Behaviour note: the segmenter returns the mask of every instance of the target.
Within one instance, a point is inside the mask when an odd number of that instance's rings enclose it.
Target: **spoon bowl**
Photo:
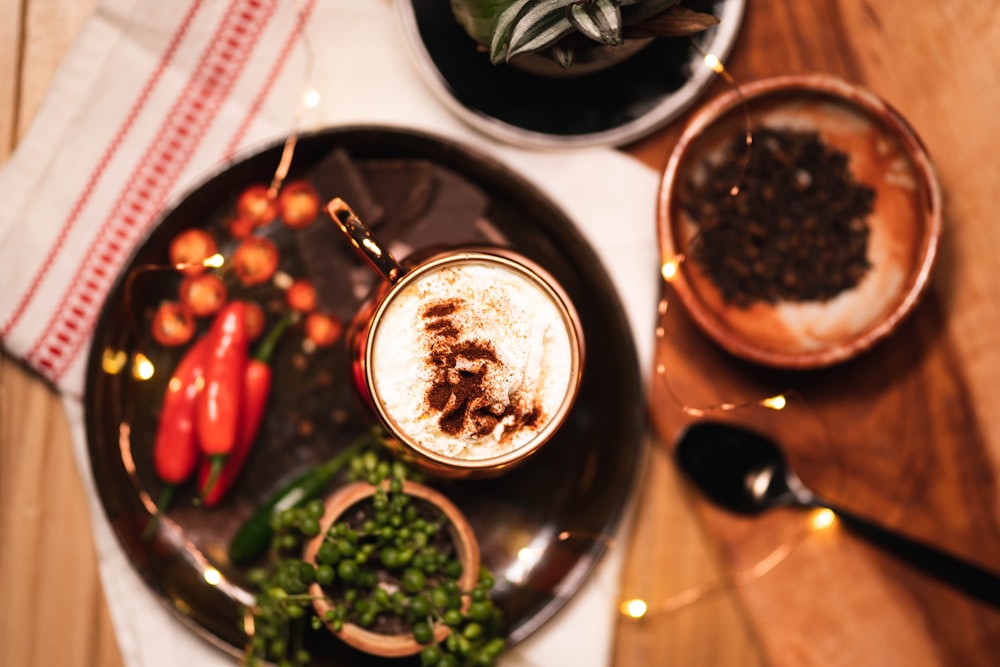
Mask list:
[[[753,515],[777,507],[793,505],[818,506],[817,498],[788,466],[782,451],[769,439],[755,432],[718,422],[705,421],[690,426],[679,442],[675,455],[680,467],[702,492],[718,505],[735,513]]]

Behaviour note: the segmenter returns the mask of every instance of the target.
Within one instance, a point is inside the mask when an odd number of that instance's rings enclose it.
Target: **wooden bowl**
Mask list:
[[[472,590],[478,582],[480,566],[480,550],[473,530],[467,519],[453,503],[440,493],[424,485],[409,481],[404,483],[403,492],[434,505],[447,519],[455,545],[457,558],[464,567],[459,582],[460,590],[467,591]],[[349,645],[368,654],[384,657],[400,657],[413,655],[425,648],[409,634],[389,635],[374,632],[352,623],[344,623],[339,631],[334,630],[331,624],[324,622],[328,629]],[[351,507],[373,494],[376,487],[363,482],[346,485],[325,499],[325,512],[322,520],[320,533],[306,544],[303,559],[316,565],[316,556],[325,535],[331,525]],[[313,583],[309,590],[314,599],[313,604],[317,615],[322,619],[326,611],[332,606],[323,589],[318,583]],[[434,627],[435,644],[443,641],[450,632],[450,628],[441,623]],[[468,607],[469,599],[465,598],[463,602],[463,611]]]
[[[941,190],[931,161],[915,132],[897,112],[873,93],[828,75],[792,75],[756,81],[713,100],[692,117],[671,154],[662,176],[658,202],[658,231],[665,276],[695,322],[716,343],[738,357],[761,364],[790,369],[818,368],[847,360],[891,333],[911,310],[927,285],[942,230]],[[726,301],[716,284],[690,255],[699,229],[684,209],[684,191],[690,178],[704,178],[706,160],[716,160],[736,135],[745,130],[749,113],[752,133],[763,127],[816,132],[829,148],[847,153],[853,179],[875,190],[874,210],[867,219],[870,228],[866,255],[871,266],[856,285],[825,301],[756,301],[742,306]]]

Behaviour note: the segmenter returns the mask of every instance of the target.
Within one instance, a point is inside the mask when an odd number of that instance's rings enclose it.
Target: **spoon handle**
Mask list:
[[[851,531],[926,574],[961,591],[978,600],[1000,609],[1000,575],[920,541],[906,537],[839,508],[831,508]]]

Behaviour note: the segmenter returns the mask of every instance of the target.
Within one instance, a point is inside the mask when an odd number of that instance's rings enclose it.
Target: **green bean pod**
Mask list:
[[[231,563],[238,565],[248,564],[267,550],[273,537],[272,520],[273,516],[292,508],[304,505],[308,501],[321,495],[335,475],[366,445],[373,441],[369,433],[352,442],[348,447],[317,467],[307,471],[287,484],[277,492],[249,518],[240,527],[229,544],[228,553]]]

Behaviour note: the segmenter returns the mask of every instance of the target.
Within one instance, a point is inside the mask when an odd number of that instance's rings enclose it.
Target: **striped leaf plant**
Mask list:
[[[684,0],[451,0],[452,12],[465,31],[488,50],[492,64],[507,62],[521,54],[547,52],[565,68],[573,63],[575,49],[587,44],[600,44],[613,47],[621,45],[630,37],[684,36],[700,32],[719,22],[712,14],[685,7]]]

